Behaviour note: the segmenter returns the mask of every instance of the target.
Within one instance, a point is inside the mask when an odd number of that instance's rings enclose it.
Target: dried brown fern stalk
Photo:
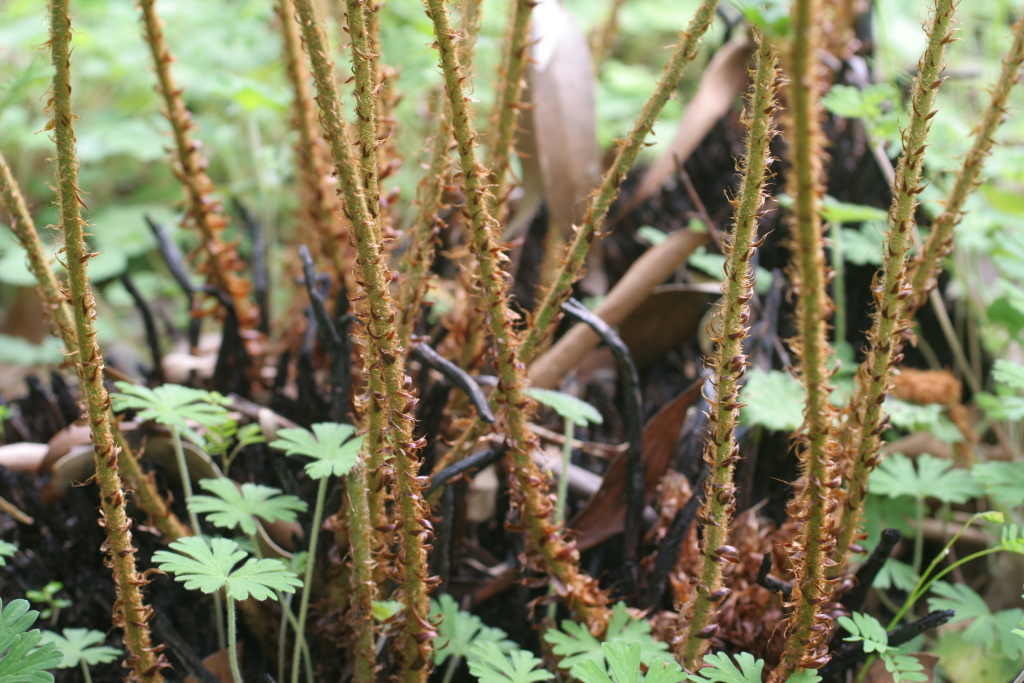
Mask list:
[[[830,598],[832,585],[827,575],[835,542],[832,517],[837,506],[836,491],[841,481],[836,465],[837,449],[836,410],[830,401],[832,353],[827,337],[828,320],[834,310],[825,290],[831,274],[825,258],[819,202],[823,193],[823,135],[820,122],[822,112],[819,89],[824,81],[820,56],[822,15],[820,0],[794,0],[791,15],[791,37],[785,61],[788,84],[786,135],[790,146],[791,168],[787,182],[788,192],[793,196],[792,239],[793,262],[790,272],[793,298],[797,301],[795,328],[798,336],[790,343],[798,360],[795,371],[805,390],[804,425],[796,436],[801,475],[794,498],[789,502],[788,515],[797,524],[797,536],[788,547],[796,575],[785,628],[786,642],[782,659],[769,678],[769,683],[782,683],[800,668],[818,669],[829,660],[827,640],[832,619],[820,609]]]
[[[149,582],[137,571],[124,492],[118,470],[118,450],[111,427],[108,395],[103,383],[104,359],[95,338],[95,303],[87,272],[88,261],[97,254],[88,250],[80,210],[82,202],[78,185],[78,167],[71,101],[70,46],[72,33],[68,0],[53,0],[50,4],[50,53],[55,71],[47,111],[51,118],[45,129],[52,130],[56,149],[57,196],[59,207],[59,226],[64,242],[64,264],[68,272],[68,286],[65,296],[74,320],[74,345],[68,349],[77,370],[94,446],[96,477],[101,499],[101,522],[107,537],[103,549],[108,555],[107,565],[112,569],[117,598],[112,623],[124,631],[123,641],[129,653],[126,663],[137,680],[155,683],[162,681],[161,669],[169,665],[160,651],[163,646],[153,647],[147,623],[153,610],[144,602],[141,589]]]
[[[465,212],[471,232],[471,248],[477,260],[478,286],[485,304],[483,327],[489,331],[495,348],[495,365],[499,378],[498,389],[503,406],[501,421],[506,430],[509,453],[509,474],[512,502],[527,533],[530,555],[552,578],[559,594],[571,609],[596,632],[603,631],[607,616],[606,597],[594,580],[578,570],[578,551],[562,537],[561,531],[552,521],[552,499],[547,480],[531,457],[537,441],[527,425],[534,406],[524,390],[524,371],[518,355],[519,339],[512,325],[513,316],[507,301],[507,275],[502,268],[504,249],[496,241],[496,224],[491,214],[485,178],[487,174],[477,162],[472,118],[464,88],[464,80],[453,38],[454,33],[444,0],[426,0],[427,11],[434,24],[434,33],[444,77],[466,198]]]
[[[156,0],[139,0],[143,21],[144,37],[150,49],[157,78],[156,89],[163,99],[164,113],[172,128],[174,140],[173,169],[185,191],[186,210],[185,227],[195,230],[202,240],[197,252],[197,270],[206,276],[208,283],[224,291],[232,300],[241,326],[246,330],[256,327],[260,314],[250,296],[250,283],[238,274],[245,268],[235,244],[224,242],[223,233],[229,221],[215,195],[215,187],[206,172],[207,160],[201,155],[199,142],[192,136],[195,125],[182,97],[183,89],[176,84],[170,69],[174,59],[167,46],[163,34],[161,21],[156,11]]]
[[[942,82],[946,45],[953,40],[953,19],[956,3],[952,0],[937,0],[927,32],[928,42],[920,61],[911,94],[909,123],[902,133],[903,151],[896,167],[893,198],[889,211],[889,229],[883,254],[883,266],[873,282],[874,313],[866,358],[859,366],[850,403],[847,410],[841,446],[842,465],[845,471],[846,495],[844,510],[837,536],[837,561],[844,563],[859,527],[870,473],[880,460],[881,434],[888,420],[883,409],[884,398],[891,390],[892,367],[902,359],[901,348],[910,335],[910,320],[903,312],[905,301],[914,294],[906,274],[907,256],[916,226],[914,216],[918,205],[917,196],[923,189],[924,160],[937,91]]]
[[[735,210],[734,228],[723,241],[726,263],[719,317],[721,325],[715,341],[717,345],[715,356],[709,363],[714,373],[715,395],[709,398],[711,432],[705,445],[704,458],[710,472],[705,484],[705,499],[699,514],[703,531],[699,577],[694,589],[694,596],[681,615],[684,631],[674,650],[685,668],[695,670],[719,627],[715,622],[717,606],[730,592],[723,584],[723,567],[737,560],[736,549],[729,545],[735,504],[733,472],[740,451],[734,434],[740,416],[739,387],[747,365],[742,343],[748,335],[749,300],[753,297],[752,259],[760,242],[757,238],[758,221],[764,202],[764,185],[772,159],[769,150],[770,143],[777,133],[773,123],[778,107],[776,96],[781,83],[776,54],[769,40],[759,36],[744,122],[747,127],[746,152],[740,164],[741,177],[739,195],[731,201]]]
[[[343,207],[351,223],[351,235],[356,248],[358,280],[365,296],[358,297],[360,314],[365,317],[366,344],[363,349],[363,360],[368,379],[366,468],[371,476],[369,493],[374,494],[373,474],[381,480],[385,462],[394,465],[393,490],[397,517],[394,537],[388,547],[395,548],[396,577],[399,588],[397,598],[403,602],[401,632],[395,640],[401,679],[409,683],[426,680],[436,630],[429,621],[427,595],[434,582],[428,575],[425,547],[431,535],[427,509],[420,493],[417,452],[422,444],[412,440],[412,410],[417,400],[409,391],[411,380],[407,377],[395,323],[396,316],[389,289],[390,274],[383,261],[383,250],[374,219],[368,208],[356,161],[352,157],[324,27],[312,0],[294,0],[316,88],[326,138],[330,146],[341,191]],[[365,622],[372,621],[372,615],[361,614],[350,617]],[[369,514],[374,515],[372,496]]]

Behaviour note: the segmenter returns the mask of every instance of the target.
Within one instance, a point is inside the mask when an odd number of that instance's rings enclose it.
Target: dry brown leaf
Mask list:
[[[696,93],[687,105],[671,145],[647,170],[636,192],[616,215],[621,216],[658,192],[666,179],[677,171],[678,166],[686,161],[722,116],[730,111],[740,93],[745,90],[748,79],[748,66],[755,47],[746,35],[742,33],[721,47],[704,70]]]
[[[696,248],[705,242],[707,235],[684,230],[670,234],[664,242],[647,250],[631,267],[596,309],[595,313],[611,326],[618,326],[649,297],[652,291],[685,262]],[[587,325],[577,324],[549,349],[534,361],[529,368],[529,378],[533,386],[549,389],[556,387],[560,379],[581,360],[586,353],[600,342],[599,336]]]
[[[229,652],[226,649],[217,651],[203,659],[203,663],[210,672],[222,683],[232,683],[232,677]],[[185,683],[198,683],[195,678],[190,676],[185,678]],[[239,655],[240,657],[243,643],[239,643]]]
[[[611,463],[605,473],[601,487],[569,525],[575,535],[578,548],[583,551],[623,531],[625,522],[626,471],[628,454],[623,453]],[[655,497],[658,485],[672,461],[680,431],[688,410],[699,395],[702,381],[697,381],[664,407],[648,421],[643,430],[642,455],[644,464],[645,502],[650,503]]]
[[[620,324],[620,335],[630,352],[638,369],[642,371],[654,364],[668,351],[679,346],[699,331],[701,319],[714,301],[720,296],[720,285],[673,285],[660,286]]]

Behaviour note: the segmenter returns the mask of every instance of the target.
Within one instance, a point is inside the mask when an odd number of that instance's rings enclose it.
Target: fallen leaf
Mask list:
[[[679,346],[700,331],[700,322],[711,305],[720,295],[720,285],[673,285],[660,286],[618,326],[620,335],[629,350],[640,372],[656,363],[666,352]]]

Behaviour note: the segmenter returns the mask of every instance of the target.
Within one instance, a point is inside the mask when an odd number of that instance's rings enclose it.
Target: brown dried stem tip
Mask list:
[[[326,35],[313,0],[295,0],[295,5],[316,88],[324,132],[331,149],[345,211],[351,223],[351,235],[356,247],[359,283],[366,295],[359,300],[360,312],[365,317],[366,343],[363,348],[363,359],[369,381],[367,445],[371,515],[376,514],[374,494],[379,495],[384,465],[394,463],[394,494],[398,515],[395,543],[399,596],[405,606],[401,635],[396,640],[402,680],[411,683],[426,680],[436,630],[429,620],[427,594],[435,581],[428,576],[426,549],[431,533],[426,506],[420,493],[417,452],[423,443],[412,440],[412,410],[417,400],[406,388],[412,383],[405,375],[402,349],[398,341],[394,310],[388,286],[390,274],[383,261],[383,246],[377,236],[376,223],[369,210],[356,163],[350,150]]]
[[[688,670],[696,670],[718,626],[715,622],[717,606],[730,593],[723,585],[723,569],[726,564],[739,561],[734,547],[728,546],[735,504],[733,470],[740,453],[734,434],[740,411],[739,386],[748,364],[743,353],[743,341],[748,335],[748,303],[753,296],[752,258],[763,240],[757,240],[757,226],[765,198],[763,190],[771,159],[769,145],[777,133],[772,121],[778,109],[776,95],[782,83],[775,52],[768,40],[758,36],[759,48],[756,54],[744,120],[747,127],[746,152],[740,164],[741,178],[739,195],[731,201],[735,209],[734,230],[722,241],[726,257],[725,278],[722,284],[723,299],[720,307],[721,332],[715,340],[717,347],[715,358],[709,363],[715,374],[715,395],[709,398],[711,431],[706,442],[704,459],[711,472],[705,484],[705,499],[699,514],[703,530],[701,569],[693,598],[684,611],[685,630],[675,652]]]
[[[925,189],[922,180],[927,142],[937,91],[942,82],[946,45],[953,41],[955,2],[951,0],[937,0],[928,32],[927,46],[919,62],[918,74],[912,86],[909,123],[902,133],[903,149],[895,171],[894,194],[889,211],[889,226],[882,268],[876,275],[872,287],[874,302],[873,325],[867,336],[869,344],[866,357],[858,368],[841,443],[841,459],[846,481],[846,498],[837,538],[836,560],[840,563],[831,573],[837,574],[845,562],[849,548],[859,527],[870,473],[880,461],[881,434],[888,422],[883,407],[885,397],[891,390],[892,367],[902,359],[901,349],[910,336],[910,318],[904,314],[904,302],[914,294],[907,280],[906,265],[915,225],[914,215],[918,204],[917,195]]]
[[[174,171],[185,190],[187,211],[184,224],[197,231],[202,240],[198,250],[197,270],[205,275],[209,283],[231,296],[240,323],[244,329],[253,329],[258,322],[259,312],[249,296],[250,283],[237,274],[245,268],[235,244],[223,242],[223,232],[228,224],[228,219],[214,193],[214,185],[206,173],[208,162],[200,152],[200,143],[191,136],[195,126],[182,98],[183,89],[177,86],[171,73],[170,66],[174,59],[165,42],[162,30],[162,23],[156,12],[155,0],[139,0],[139,6],[142,12],[144,36],[151,52],[157,77],[156,90],[164,99],[164,114],[171,125],[175,142]]]
[[[101,496],[101,525],[105,528],[107,539],[102,549],[108,553],[107,565],[112,569],[117,596],[113,618],[114,625],[124,630],[124,643],[129,653],[126,663],[137,680],[157,683],[163,680],[160,669],[168,665],[160,651],[163,646],[152,647],[147,623],[153,612],[143,601],[141,589],[147,582],[137,571],[130,530],[131,522],[125,511],[125,498],[118,472],[118,450],[112,433],[109,412],[109,398],[103,384],[103,357],[95,338],[95,304],[87,273],[87,263],[96,253],[88,251],[84,237],[84,222],[81,217],[77,159],[71,102],[70,54],[71,26],[67,0],[52,0],[50,7],[50,50],[55,73],[47,109],[51,117],[46,129],[52,131],[57,153],[57,194],[59,206],[59,227],[63,235],[65,264],[68,274],[68,290],[63,298],[70,306],[74,320],[75,343],[68,350],[75,362],[85,403],[95,451],[96,478]]]
[[[798,668],[821,668],[828,660],[827,640],[831,618],[820,610],[832,594],[827,572],[835,542],[832,517],[837,505],[836,490],[841,482],[835,463],[837,447],[836,412],[829,399],[832,352],[827,340],[827,324],[833,308],[825,290],[831,275],[825,259],[819,201],[823,193],[823,136],[820,125],[820,78],[821,14],[820,0],[796,0],[792,6],[791,35],[787,63],[789,115],[787,133],[790,142],[791,168],[787,185],[794,198],[792,226],[794,259],[790,272],[794,298],[797,302],[796,321],[797,337],[790,343],[799,361],[795,370],[807,393],[803,427],[797,438],[801,475],[797,492],[787,511],[799,528],[789,548],[796,577],[786,627],[787,638],[782,659],[770,676],[769,683],[785,682]]]
[[[554,584],[571,609],[596,632],[603,631],[607,617],[606,597],[593,579],[580,572],[576,549],[562,537],[561,530],[551,522],[552,502],[547,479],[531,459],[537,441],[527,425],[533,406],[523,387],[523,368],[518,355],[519,340],[512,324],[514,318],[507,301],[507,275],[502,268],[502,260],[508,261],[503,248],[495,239],[496,226],[490,211],[485,172],[477,162],[475,138],[461,70],[453,39],[454,34],[444,0],[426,0],[427,12],[434,24],[434,31],[450,107],[466,198],[465,210],[471,233],[471,248],[478,262],[478,286],[483,295],[485,324],[493,339],[496,355],[495,364],[499,378],[500,401],[505,404],[501,419],[507,430],[510,462],[509,473],[513,504],[518,510],[530,542],[530,553],[551,576]]]

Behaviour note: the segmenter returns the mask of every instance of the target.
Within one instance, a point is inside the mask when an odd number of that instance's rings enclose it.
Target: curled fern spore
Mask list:
[[[781,83],[775,51],[767,39],[759,38],[744,121],[747,127],[746,152],[741,164],[740,192],[732,202],[735,210],[734,228],[722,243],[726,255],[725,278],[722,284],[723,299],[720,307],[721,331],[716,338],[717,350],[711,365],[715,376],[715,395],[710,402],[709,422],[712,426],[703,455],[711,473],[705,482],[705,499],[699,513],[703,529],[699,578],[695,586],[694,596],[681,617],[687,621],[677,652],[688,669],[695,670],[718,626],[715,622],[717,606],[729,593],[723,586],[723,567],[737,559],[735,549],[728,545],[735,506],[733,471],[740,450],[734,435],[739,416],[739,387],[747,365],[742,342],[748,335],[749,300],[753,297],[752,260],[758,245],[757,226],[764,202],[764,185],[771,159],[769,144],[778,132],[772,123],[778,107],[776,96]]]
[[[902,133],[903,149],[895,171],[894,194],[889,211],[889,224],[881,271],[876,274],[872,289],[874,302],[873,323],[867,337],[869,344],[866,357],[858,368],[842,441],[842,464],[846,471],[847,491],[843,515],[837,537],[837,561],[843,563],[859,527],[867,486],[868,476],[880,459],[881,434],[886,418],[882,407],[885,395],[891,390],[891,369],[902,357],[901,348],[910,335],[910,318],[904,314],[904,302],[914,295],[906,273],[907,256],[915,227],[914,214],[918,204],[917,196],[924,188],[922,181],[927,141],[937,93],[945,63],[946,45],[953,41],[953,18],[956,4],[951,0],[937,0],[928,31],[928,43],[919,63],[918,73],[912,88],[909,124]]]
[[[103,383],[104,359],[95,337],[95,303],[87,272],[88,261],[96,254],[88,250],[84,237],[85,222],[80,213],[81,198],[78,183],[78,167],[71,101],[71,21],[67,0],[53,0],[50,4],[50,48],[52,63],[55,70],[47,109],[56,149],[56,184],[59,209],[59,226],[64,238],[65,266],[68,272],[67,299],[74,317],[74,346],[68,349],[76,366],[94,445],[96,476],[101,498],[101,519],[107,538],[104,546],[112,569],[117,597],[113,623],[124,630],[124,642],[129,652],[126,663],[140,681],[159,683],[163,680],[160,670],[169,664],[153,648],[147,623],[153,611],[143,600],[141,589],[148,582],[136,571],[135,552],[130,531],[131,523],[126,513],[124,492],[118,470],[118,450],[111,427],[108,396]]]

